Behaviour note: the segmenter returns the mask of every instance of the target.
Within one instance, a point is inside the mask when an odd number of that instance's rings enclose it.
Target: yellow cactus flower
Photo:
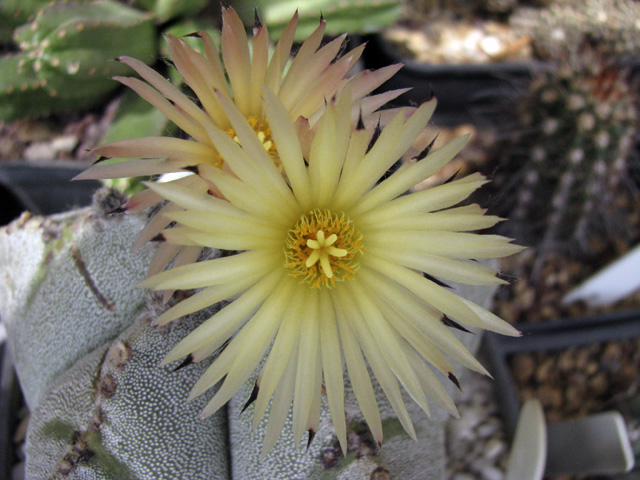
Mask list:
[[[250,50],[243,23],[231,7],[222,7],[221,55],[207,32],[197,32],[204,45],[204,54],[194,50],[183,39],[167,35],[169,52],[175,66],[198,99],[200,106],[159,74],[139,60],[127,57],[119,58],[143,78],[114,77],[161,111],[191,138],[148,137],[115,142],[97,147],[94,151],[102,159],[127,157],[135,160],[109,164],[99,161],[75,179],[102,179],[154,175],[183,171],[200,163],[223,168],[223,159],[210,135],[210,129],[215,127],[225,131],[231,138],[238,138],[221,105],[220,96],[232,100],[260,138],[262,146],[278,164],[278,149],[262,107],[262,89],[264,85],[281,100],[300,137],[310,139],[316,123],[324,108],[325,101],[349,84],[353,99],[350,116],[354,124],[361,112],[364,118],[406,90],[398,90],[367,96],[375,89],[396,73],[402,65],[394,65],[374,71],[362,71],[348,78],[348,72],[361,56],[365,45],[360,45],[340,56],[346,39],[343,35],[323,46],[321,45],[326,23],[322,18],[318,28],[300,47],[292,60],[290,56],[298,19],[297,12],[284,30],[271,55],[269,55],[269,38],[266,26],[257,24],[253,31]],[[126,206],[127,211],[140,211],[155,205],[161,198],[151,190],[146,190],[134,196]],[[149,272],[160,272],[179,251],[174,246],[162,245],[155,257]],[[136,245],[136,249],[156,236],[167,224],[162,216],[156,216],[141,234]],[[201,249],[186,247],[173,263],[186,264],[196,260]],[[207,187],[196,176],[175,181],[179,185],[204,191]],[[176,211],[176,205],[170,203],[163,208],[165,212]],[[306,141],[302,145],[307,150],[310,143]]]
[[[227,344],[192,390],[191,397],[198,396],[225,379],[201,415],[210,415],[224,405],[255,371],[269,351],[258,378],[253,417],[256,426],[271,403],[263,451],[267,453],[277,441],[292,403],[294,439],[299,444],[305,432],[318,429],[323,385],[337,437],[346,452],[343,372],[345,368],[362,412],[377,442],[383,442],[381,420],[367,365],[371,369],[407,433],[415,439],[415,431],[400,393],[400,384],[429,415],[427,396],[455,415],[455,407],[433,370],[438,371],[457,383],[450,358],[478,372],[486,371],[447,327],[453,322],[516,336],[517,330],[486,310],[443,287],[437,279],[479,285],[504,284],[495,271],[471,259],[504,257],[522,249],[501,236],[472,233],[495,225],[500,218],[486,215],[478,205],[457,206],[486,181],[477,173],[426,190],[404,193],[445,166],[468,141],[463,136],[432,152],[427,148],[402,168],[380,180],[396,161],[405,155],[431,118],[436,100],[426,102],[409,115],[401,111],[375,136],[364,128],[351,129],[352,91],[348,86],[340,94],[328,100],[307,154],[285,103],[267,86],[262,92],[265,117],[282,166],[279,171],[243,109],[221,92],[216,98],[236,135],[233,140],[222,127],[208,126],[207,137],[224,162],[226,170],[204,163],[197,166],[197,175],[211,186],[207,194],[176,184],[147,183],[151,190],[183,209],[164,214],[174,225],[161,233],[169,244],[203,246],[237,252],[232,255],[182,266],[152,276],[138,286],[155,289],[202,289],[158,317],[158,326],[226,299],[235,299],[185,337],[167,356],[164,363],[187,357],[193,361],[203,360]]]

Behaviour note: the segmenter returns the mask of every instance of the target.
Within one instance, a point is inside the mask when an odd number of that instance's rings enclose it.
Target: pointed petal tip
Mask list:
[[[306,451],[308,451],[310,446],[312,442],[315,437],[316,433],[315,429],[311,428],[309,428],[308,431],[308,438],[306,447]]]
[[[447,375],[447,376],[452,383],[461,391],[462,391],[459,381],[455,375],[451,372],[450,371]]]
[[[242,408],[240,412],[241,415],[256,399],[257,399],[259,391],[259,387],[257,382],[256,382],[248,399]]]
[[[185,358],[179,365],[172,370],[172,372],[176,372],[194,363],[194,358],[192,354],[188,354]]]

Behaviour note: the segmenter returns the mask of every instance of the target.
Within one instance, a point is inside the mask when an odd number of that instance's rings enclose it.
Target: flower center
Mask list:
[[[335,214],[328,210],[321,210],[317,209],[302,215],[296,224],[288,233],[285,249],[285,264],[290,270],[290,274],[295,277],[301,277],[301,282],[318,288],[324,285],[328,287],[334,286],[336,281],[351,279],[358,267],[357,257],[362,251],[362,236],[354,229],[352,221],[345,214]]]
[[[272,140],[270,127],[266,119],[258,119],[254,117],[247,118],[247,120],[253,128],[257,135],[265,150],[272,159],[275,165],[282,171],[282,167],[273,140]],[[239,143],[239,140],[234,129],[229,127],[227,134]],[[217,166],[221,167],[224,162],[223,161],[222,157],[219,157]]]

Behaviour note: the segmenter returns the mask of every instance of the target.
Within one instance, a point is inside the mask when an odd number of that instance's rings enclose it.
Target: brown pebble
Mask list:
[[[534,374],[536,369],[536,363],[532,355],[528,354],[519,354],[514,357],[512,361],[512,372],[517,382],[522,385],[530,381]]]
[[[609,383],[607,379],[607,375],[603,372],[600,372],[590,378],[588,383],[589,389],[592,392],[596,395],[600,396],[605,394],[609,388]]]
[[[539,365],[535,373],[535,377],[536,381],[542,384],[548,383],[551,379],[552,375],[552,371],[556,368],[555,363],[552,358],[545,358]]]
[[[575,368],[575,359],[576,355],[575,350],[571,348],[564,351],[559,354],[558,359],[557,365],[559,369],[563,372],[569,372]]]
[[[562,405],[564,400],[563,396],[563,392],[559,389],[548,384],[543,384],[537,391],[536,396],[545,407],[556,409],[560,408]]]
[[[370,479],[371,480],[391,480],[391,475],[389,471],[385,468],[381,466],[379,466],[375,468],[371,474]]]

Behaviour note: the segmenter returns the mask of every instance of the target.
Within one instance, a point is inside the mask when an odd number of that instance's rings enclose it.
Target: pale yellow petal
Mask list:
[[[386,249],[399,249],[405,251],[465,259],[496,258],[504,257],[522,251],[523,247],[510,243],[511,239],[496,235],[481,235],[473,233],[440,231],[421,231],[412,230],[403,232],[400,236],[398,232],[380,231],[368,235],[367,241],[370,245]]]
[[[284,424],[290,410],[294,389],[296,375],[297,357],[298,352],[296,348],[292,353],[288,363],[286,369],[281,377],[274,395],[268,417],[267,430],[265,436],[261,453],[262,459],[272,449],[282,432]]]
[[[375,208],[405,192],[420,182],[434,174],[450,161],[464,146],[468,140],[469,136],[463,136],[448,143],[425,158],[403,169],[397,171],[366,194],[354,209],[353,215],[357,215]],[[444,186],[451,185],[450,183]]]
[[[374,255],[367,255],[363,260],[363,264],[384,276],[404,287],[423,300],[445,314],[463,323],[473,322],[477,321],[477,316],[470,308],[465,305],[457,295],[446,289],[425,278],[420,274]]]
[[[273,252],[249,251],[226,257],[218,258],[176,268],[155,275],[139,283],[137,288],[152,288],[157,290],[172,289],[184,289],[199,288],[227,283],[238,280],[246,276],[255,273],[270,271],[282,262],[282,251]]]
[[[298,289],[294,291],[287,310],[285,313],[271,351],[266,361],[261,374],[259,392],[255,403],[253,421],[253,428],[256,429],[278,385],[292,355],[297,356],[300,326],[299,318],[304,314],[304,308],[302,291]],[[295,376],[295,369],[291,375]]]
[[[307,289],[304,296],[305,311],[300,320],[300,337],[293,410],[293,420],[294,442],[298,445],[307,426],[307,421],[313,400],[312,396],[316,391],[316,383],[319,387],[321,379],[315,376],[316,365],[320,362],[319,353],[320,333],[319,329],[318,290],[314,289]]]
[[[262,85],[264,84],[268,65],[268,52],[269,44],[268,31],[266,26],[259,26],[254,29],[252,41],[251,75],[249,88],[250,92],[250,100],[249,98],[250,110],[249,115],[255,118],[261,118],[263,113],[262,108]]]
[[[378,295],[386,299],[386,303],[394,309],[408,321],[412,322],[425,337],[455,360],[471,369],[483,374],[488,375],[486,370],[449,329],[444,326],[441,321],[436,319],[436,314],[427,314],[429,307],[425,305],[418,299],[409,294],[405,289],[400,289],[398,283],[402,286],[402,283],[389,278],[385,279],[383,275],[378,274],[378,280],[377,285],[384,285],[385,288],[377,290]],[[426,298],[422,299],[441,311],[445,311],[434,303],[444,303],[447,309],[454,310],[448,308],[450,304],[464,304],[464,311],[473,312],[472,316],[457,317],[449,313],[445,312],[448,316],[457,320],[466,325],[473,325],[479,322],[478,316],[456,295],[438,286],[442,296],[447,298],[443,301],[430,302]],[[425,281],[427,285],[436,285],[413,272],[409,272]],[[427,295],[419,295],[423,292],[412,291],[419,297]],[[449,302],[445,300],[452,300],[451,296],[456,298]]]
[[[265,86],[276,95],[279,93],[282,76],[285,66],[289,60],[291,48],[298,22],[298,11],[296,11],[292,18],[283,31],[275,47],[270,61],[265,79]]]
[[[322,289],[320,293],[320,331],[320,339],[323,375],[327,398],[334,428],[344,455],[347,450],[346,427],[346,420],[344,410],[344,386],[342,356],[336,321],[336,315],[331,294],[327,289]]]
[[[465,199],[473,192],[486,183],[486,179],[480,175],[473,174],[471,179],[465,178],[423,190],[399,197],[361,215],[360,220],[374,225],[402,217],[413,217],[419,214],[437,211],[455,205]]]
[[[343,182],[343,189],[337,192],[335,201],[339,205],[344,205],[344,209],[350,206],[366,192],[371,189],[387,170],[406,152],[426,126],[431,117],[436,106],[435,100],[431,100],[418,108],[405,123],[402,112],[384,128],[380,136],[350,177]],[[353,215],[358,213],[360,202]]]
[[[310,209],[310,182],[295,128],[283,106],[271,92],[266,87],[263,91],[264,108],[272,131],[272,137],[277,147],[279,156],[292,189],[303,210]]]
[[[246,381],[257,367],[274,338],[290,297],[293,286],[291,282],[286,282],[272,292],[261,307],[251,319],[238,333],[222,353],[220,359],[226,355],[235,358],[228,369],[220,369],[215,373],[216,360],[209,369],[198,381],[190,394],[191,399],[197,395],[206,384],[212,386],[224,376],[226,375],[225,379],[220,388],[201,413],[201,417],[206,417],[214,413],[228,401]]]
[[[417,253],[402,249],[378,248],[369,244],[366,251],[386,258],[406,267],[419,270],[440,279],[473,285],[497,285],[506,284],[506,281],[498,277],[495,270],[477,262],[457,260],[433,254]]]
[[[236,105],[245,116],[249,116],[251,112],[250,97],[251,60],[248,45],[248,41],[243,24],[234,9],[223,7],[222,10],[223,20],[223,24],[221,32],[221,49],[223,61],[226,69]]]
[[[164,325],[178,318],[195,312],[222,301],[230,298],[247,289],[259,279],[259,275],[252,275],[238,281],[206,288],[182,301],[163,313],[153,324],[160,326]]]
[[[356,329],[359,333],[359,337],[371,343],[371,354],[375,355],[380,362],[383,369],[388,368],[390,373],[396,376],[410,395],[425,411],[429,410],[428,404],[420,383],[413,370],[405,358],[399,339],[377,306],[377,296],[373,296],[362,287],[359,282],[355,281],[349,283],[347,287],[356,301],[362,316],[354,317]],[[404,410],[404,403],[398,390],[392,394],[397,396],[396,403]],[[402,413],[407,415],[408,425],[412,424],[407,412]],[[394,390],[398,387],[394,384]]]
[[[206,165],[202,165],[199,170],[201,176],[216,186],[220,191],[226,200],[233,206],[258,217],[268,219],[275,224],[290,227],[295,221],[300,211],[292,212],[287,203],[282,200],[278,197],[269,196],[258,191],[234,176],[215,167],[210,167]]]
[[[339,295],[340,289],[335,289],[335,294],[332,296],[336,310],[341,342],[346,365],[352,387],[360,408],[376,442],[381,445],[383,437],[382,425],[378,406],[369,375],[361,350],[350,323],[349,318],[352,313],[342,302],[342,296]]]
[[[203,347],[212,346],[217,349],[229,338],[255,313],[265,300],[273,291],[274,287],[283,279],[284,271],[275,271],[267,274],[258,281],[237,299],[215,314],[195,329],[177,344],[169,353],[161,364],[165,364],[183,357]]]
[[[297,91],[299,80],[310,67],[310,60],[320,45],[327,23],[321,20],[320,24],[312,34],[303,42],[291,63],[281,85],[278,96],[283,102],[286,109],[289,110],[296,104],[296,98],[292,93]]]

